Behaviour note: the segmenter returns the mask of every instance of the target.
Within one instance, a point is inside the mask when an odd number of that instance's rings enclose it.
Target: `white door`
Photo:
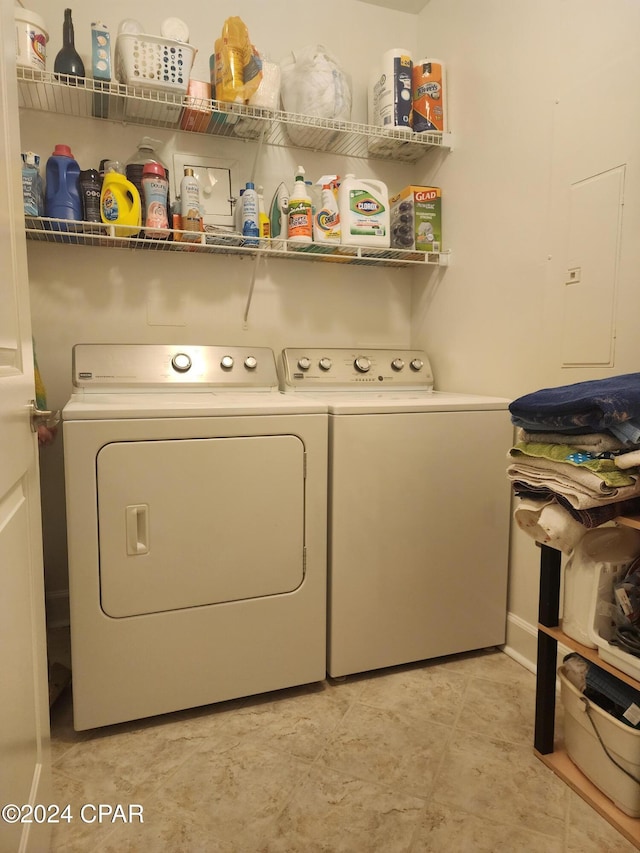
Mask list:
[[[34,397],[34,384],[25,242],[23,227],[20,175],[20,151],[13,23],[13,2],[0,0],[0,394],[0,685],[0,808],[9,804],[24,806],[22,817],[29,819],[29,805],[50,804],[49,731],[46,642],[37,441],[30,427],[28,404]],[[44,851],[48,849],[48,827],[42,822],[17,823],[11,807],[0,818],[0,851]]]

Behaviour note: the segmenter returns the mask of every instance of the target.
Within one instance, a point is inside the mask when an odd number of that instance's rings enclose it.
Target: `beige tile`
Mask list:
[[[220,723],[221,731],[236,738],[249,738],[254,741],[265,743],[274,748],[308,760],[314,759],[324,747],[328,737],[332,734],[360,691],[360,685],[342,684],[332,685],[327,682],[253,698],[233,714],[227,715]]]
[[[62,811],[68,806],[65,818],[53,825],[52,839],[50,853],[66,853],[70,851],[82,853],[97,849],[106,839],[112,828],[110,823],[103,823],[95,819],[97,812],[90,807],[103,803],[119,803],[119,796],[109,779],[83,781],[69,778],[54,769],[52,773],[53,796],[52,801],[58,805]]]
[[[493,853],[563,853],[563,842],[561,838],[556,839],[515,826],[488,820],[482,816],[471,814],[460,809],[434,804],[430,804],[420,818],[413,842],[409,849],[411,853]]]
[[[419,714],[424,721],[430,721],[448,726],[454,723],[458,715],[468,678],[467,676],[432,663],[395,669],[374,674],[364,684],[360,697],[360,702],[378,708]]]
[[[612,826],[593,808],[575,793],[571,791],[569,795],[567,844],[566,849],[567,853],[631,853],[637,849],[634,845],[625,838],[617,829]]]
[[[387,787],[392,790],[415,796],[428,796],[432,788],[434,777],[445,750],[451,728],[426,721],[417,715],[376,708],[357,703],[348,713],[318,760],[321,765],[342,771],[352,776]]]
[[[302,786],[276,820],[273,836],[257,849],[264,853],[315,853],[321,851],[328,853],[362,853],[366,851],[380,851],[386,853],[402,853],[407,850],[417,822],[425,806],[422,799],[398,793],[323,767],[314,767]],[[242,853],[252,853],[245,848]]]
[[[524,686],[518,682],[512,684],[493,681],[483,678],[470,677],[468,682],[459,717],[456,724],[456,729],[475,733],[483,736],[529,745],[533,745],[535,710],[535,687],[532,683]]]
[[[210,851],[236,853],[260,849],[259,845],[269,836],[275,818],[282,810],[296,788],[300,786],[308,773],[311,765],[283,753],[250,743],[244,742],[224,751],[202,744],[176,772],[144,800],[144,825],[117,826],[109,837],[103,853],[138,853],[143,850],[173,853],[180,851]]]
[[[535,675],[523,666],[498,649],[482,650],[446,657],[438,659],[438,664],[442,669],[459,673],[463,675],[473,676],[510,684],[516,683],[526,686],[535,686]]]
[[[485,738],[465,732],[455,731],[434,784],[433,801],[441,805],[470,812],[487,820],[511,825],[558,838],[563,835],[568,789],[557,776],[535,757],[531,747]]]

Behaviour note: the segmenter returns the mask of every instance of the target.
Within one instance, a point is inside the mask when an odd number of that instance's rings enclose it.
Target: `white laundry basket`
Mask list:
[[[635,818],[640,816],[640,784],[628,776],[608,756],[595,731],[594,726],[612,758],[634,776],[640,779],[640,731],[620,722],[593,702],[588,702],[584,696],[567,678],[565,667],[560,665],[558,672],[561,684],[561,697],[565,712],[564,727],[564,739],[566,751],[570,758],[589,779],[626,814]]]
[[[144,34],[122,33],[117,36],[114,57],[115,78],[121,83],[134,88],[133,96],[126,99],[125,112],[127,117],[174,124],[180,119],[183,107],[182,100],[187,92],[190,74],[196,52],[195,48],[189,44]]]

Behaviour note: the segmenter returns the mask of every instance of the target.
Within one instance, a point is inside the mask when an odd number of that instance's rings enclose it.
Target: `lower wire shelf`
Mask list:
[[[322,243],[298,243],[278,238],[260,239],[257,245],[248,245],[237,235],[214,232],[187,232],[170,228],[166,239],[146,238],[143,230],[138,234],[131,234],[131,227],[125,226],[26,216],[25,221],[25,231],[28,240],[65,245],[77,245],[111,247],[137,250],[221,254],[241,256],[253,256],[357,265],[401,267],[432,266],[449,266],[450,252],[426,252],[399,249],[341,245],[333,246]]]

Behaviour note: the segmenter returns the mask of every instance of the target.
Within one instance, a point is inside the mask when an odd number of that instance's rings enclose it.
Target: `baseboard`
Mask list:
[[[60,590],[58,591],[47,592],[45,597],[47,626],[51,628],[58,628],[68,626],[70,622],[69,601],[69,594],[67,590]]]
[[[537,667],[537,637],[538,633],[537,624],[533,625],[515,614],[509,613],[507,617],[507,624],[506,641],[502,649],[504,653],[535,674]],[[562,663],[563,658],[572,650],[558,642],[558,666]]]

